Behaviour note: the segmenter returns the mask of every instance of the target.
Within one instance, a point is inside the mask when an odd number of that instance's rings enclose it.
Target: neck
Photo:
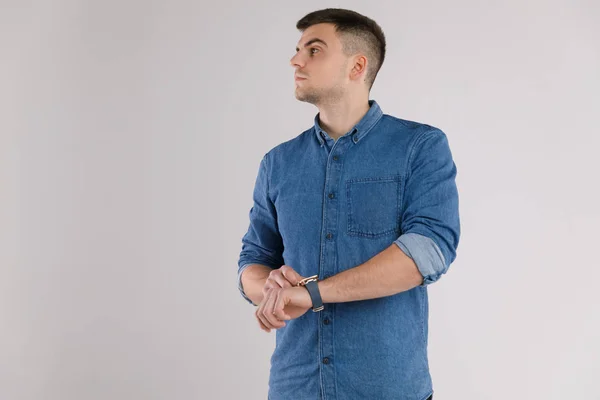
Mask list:
[[[322,129],[326,131],[329,136],[336,140],[345,134],[362,119],[369,109],[368,98],[368,94],[365,96],[357,96],[353,98],[347,98],[333,104],[319,105],[319,123]]]

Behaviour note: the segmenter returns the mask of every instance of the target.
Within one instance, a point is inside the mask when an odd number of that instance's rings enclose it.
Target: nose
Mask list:
[[[300,54],[300,52],[298,52],[291,57],[290,61],[290,65],[293,67],[302,67],[304,63]]]

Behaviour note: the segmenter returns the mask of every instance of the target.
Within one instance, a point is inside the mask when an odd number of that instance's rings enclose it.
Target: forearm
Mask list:
[[[252,264],[243,270],[241,277],[242,284],[244,292],[249,299],[255,304],[261,304],[263,297],[262,288],[263,288],[269,275],[272,270],[270,267],[259,264]]]
[[[345,302],[383,297],[393,295],[413,288],[423,283],[423,278],[414,261],[403,252],[396,244],[393,244],[364,263],[318,282],[319,289],[323,303],[330,303]]]

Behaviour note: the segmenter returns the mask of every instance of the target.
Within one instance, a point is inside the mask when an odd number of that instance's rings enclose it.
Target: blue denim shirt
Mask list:
[[[368,300],[324,304],[324,310],[317,312],[309,311],[276,331],[276,346],[270,360],[269,400],[425,399],[434,392],[428,362],[428,285],[441,278],[455,258],[460,234],[456,170],[446,134],[436,127],[384,114],[376,101],[369,99],[370,109],[352,129],[335,141],[319,126],[319,113],[314,117],[314,126],[292,139],[276,146],[265,154],[260,164],[253,194],[254,203],[249,213],[249,229],[243,237],[238,266],[238,287],[243,297],[252,304],[241,286],[241,273],[250,264],[261,264],[275,269],[286,263],[304,277],[318,274],[321,280],[362,264],[394,243],[415,262],[424,279],[420,286],[394,295]]]

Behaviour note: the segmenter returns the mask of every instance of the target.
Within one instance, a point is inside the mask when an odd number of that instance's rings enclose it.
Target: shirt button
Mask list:
[[[338,160],[338,156],[336,154],[334,157],[333,155],[333,160],[336,161]]]
[[[327,239],[330,239],[334,236],[330,233],[328,233],[326,236]]]
[[[323,360],[324,365],[325,364],[329,364],[329,360],[326,356]]]
[[[323,321],[324,324],[327,325],[328,325],[330,321],[328,320],[330,319],[325,318]]]
[[[331,199],[333,199],[335,197],[334,193],[329,193],[328,197]]]
[[[357,143],[358,139],[358,137],[357,136],[353,136],[353,142],[356,143]]]

